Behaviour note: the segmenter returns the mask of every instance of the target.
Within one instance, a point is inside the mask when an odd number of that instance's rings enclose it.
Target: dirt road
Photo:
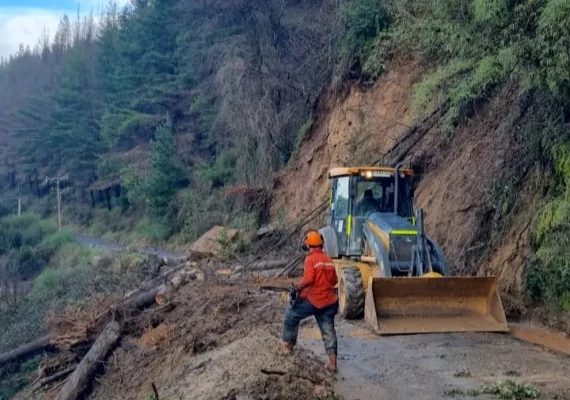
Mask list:
[[[97,248],[111,252],[118,252],[127,250],[129,248],[124,245],[108,239],[100,238],[87,235],[77,234],[75,236],[77,242],[85,246]],[[141,254],[150,256],[154,256],[167,259],[169,261],[177,261],[183,259],[185,255],[162,249],[148,248],[136,249]]]
[[[465,334],[444,334],[377,337],[369,332],[362,324],[341,322],[339,328],[339,365],[341,371],[334,385],[334,390],[346,400],[406,400],[414,398],[425,400],[454,399],[474,399],[466,395],[449,395],[453,391],[467,391],[495,381],[508,379],[536,385],[541,391],[540,399],[570,399],[570,356],[552,353],[504,334],[471,333]],[[303,329],[300,344],[325,358],[318,330],[311,324]],[[477,399],[492,399],[496,397],[478,396]]]

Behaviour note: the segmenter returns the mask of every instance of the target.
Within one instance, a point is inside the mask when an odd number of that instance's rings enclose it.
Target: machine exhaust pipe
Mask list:
[[[399,163],[395,166],[394,175],[395,181],[394,192],[395,190],[394,197],[394,212],[397,216],[398,214],[399,195],[400,183],[400,170],[403,165],[403,163]]]
[[[418,267],[417,272],[419,276],[423,275],[425,271],[426,259],[426,241],[424,227],[424,216],[423,209],[419,208],[416,211],[417,240],[418,252]]]

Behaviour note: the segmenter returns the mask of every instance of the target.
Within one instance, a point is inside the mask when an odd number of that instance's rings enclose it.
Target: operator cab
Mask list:
[[[332,187],[329,225],[335,230],[337,235],[340,255],[352,257],[362,255],[362,225],[374,213],[388,214],[401,217],[413,223],[413,195],[412,170],[406,169],[379,167],[367,167],[365,168],[335,168],[329,171],[329,177],[332,181]]]

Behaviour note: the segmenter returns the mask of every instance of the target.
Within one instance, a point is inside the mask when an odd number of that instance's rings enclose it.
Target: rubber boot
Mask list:
[[[329,357],[329,362],[326,367],[326,368],[328,372],[333,374],[337,373],[337,355],[333,355]]]
[[[288,355],[292,354],[294,344],[282,341],[281,340],[279,347],[279,353],[282,355]]]

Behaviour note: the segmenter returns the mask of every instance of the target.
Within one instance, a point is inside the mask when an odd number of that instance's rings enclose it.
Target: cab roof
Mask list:
[[[394,173],[395,168],[391,167],[337,167],[329,170],[329,178],[333,178],[338,177],[359,175],[365,172],[370,171],[379,171],[391,173]],[[409,169],[400,169],[400,173],[402,173],[408,176],[413,176],[413,170]]]

